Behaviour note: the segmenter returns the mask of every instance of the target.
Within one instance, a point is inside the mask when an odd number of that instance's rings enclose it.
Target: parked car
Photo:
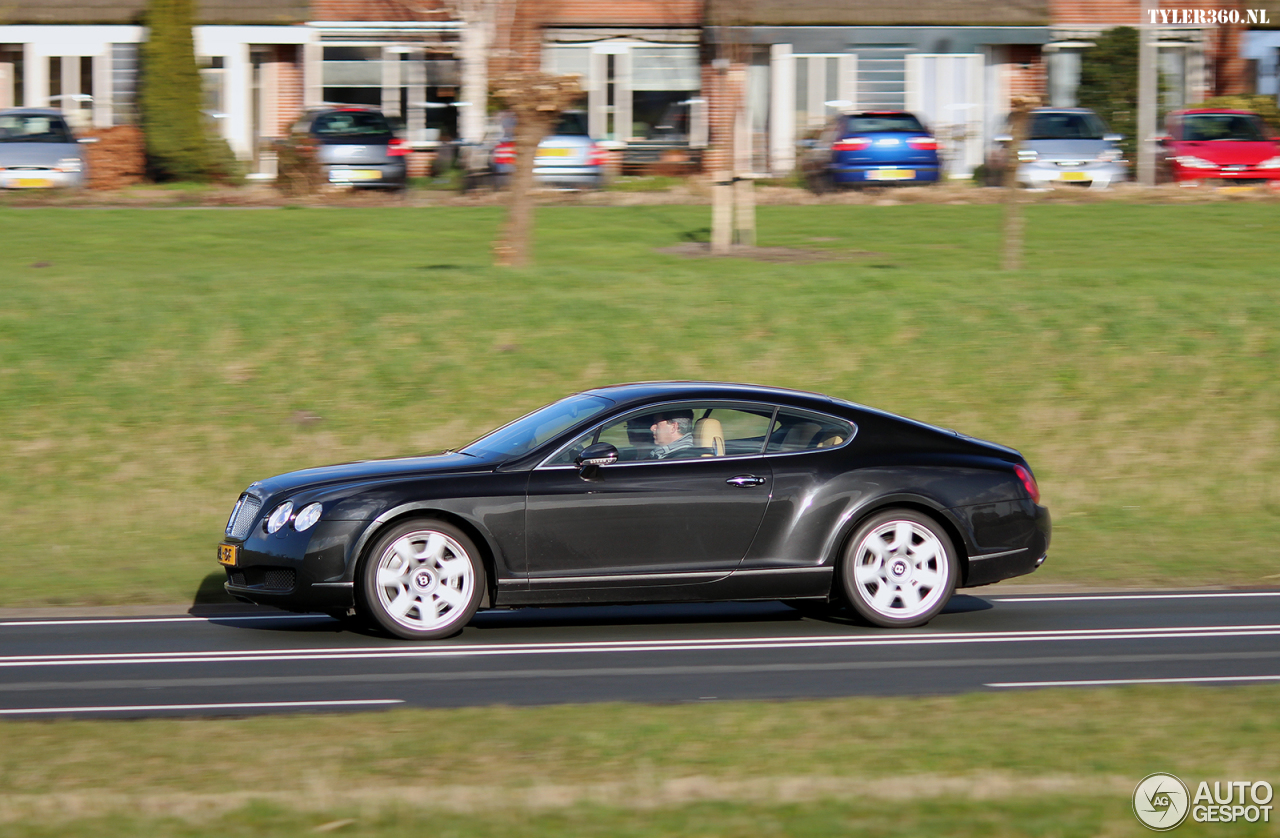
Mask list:
[[[1051,525],[1029,464],[1010,448],[816,393],[722,383],[651,382],[590,389],[540,408],[459,449],[441,454],[307,469],[252,482],[235,503],[218,550],[232,597],[282,608],[360,617],[403,639],[432,639],[458,633],[479,608],[616,603],[779,599],[822,606],[845,601],[867,622],[886,627],[919,626],[943,610],[956,587],[979,586],[1030,573],[1045,560]]]
[[[398,137],[384,115],[376,109],[357,107],[338,107],[314,111],[305,118],[304,129],[316,143],[319,161],[330,183],[367,188],[404,188],[407,182],[406,157],[412,149]]]
[[[1020,185],[1032,188],[1047,188],[1061,184],[1103,189],[1127,179],[1128,167],[1118,143],[1124,139],[1122,135],[1110,133],[1102,119],[1087,108],[1039,108],[1031,111],[1028,117],[1027,137],[1018,150],[1017,180]],[[1001,181],[1007,162],[1007,150],[1012,140],[1011,132],[1006,128],[1006,133],[995,138],[997,147],[988,163],[988,170],[997,181]]]
[[[78,141],[60,110],[40,108],[0,109],[0,188],[28,188],[81,187],[88,181],[87,155],[83,143],[97,141],[90,138]]]
[[[940,170],[937,141],[915,115],[899,111],[865,111],[841,115],[833,119],[803,157],[801,167],[811,188],[818,192],[833,187],[879,185],[901,183],[934,183],[938,181]]]
[[[561,115],[552,133],[539,142],[534,162],[534,178],[536,183],[545,186],[576,189],[598,189],[604,186],[608,151],[589,136],[586,112],[568,111]],[[493,148],[492,167],[500,183],[505,182],[515,170],[515,148],[509,132]]]
[[[1167,118],[1167,134],[1160,139],[1162,179],[1170,179],[1180,184],[1191,185],[1202,182],[1219,182],[1240,185],[1275,184],[1280,181],[1280,143],[1259,115],[1253,112],[1218,108],[1201,108],[1173,112]]]

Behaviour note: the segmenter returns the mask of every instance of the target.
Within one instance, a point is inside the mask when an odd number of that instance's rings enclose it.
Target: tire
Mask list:
[[[849,541],[840,564],[841,580],[846,597],[859,616],[873,625],[884,627],[910,627],[924,625],[944,608],[954,592],[958,577],[958,559],[950,538],[938,522],[924,514],[908,509],[891,509],[873,515],[860,525]]]
[[[439,639],[457,634],[472,618],[485,594],[486,578],[485,569],[474,543],[459,529],[442,521],[419,519],[395,526],[379,537],[360,572],[359,610],[380,628],[398,637],[413,640]]]

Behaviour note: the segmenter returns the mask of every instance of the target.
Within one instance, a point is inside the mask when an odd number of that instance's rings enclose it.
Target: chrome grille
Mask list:
[[[257,515],[263,503],[257,498],[246,493],[240,496],[231,514],[226,527],[226,535],[232,539],[242,540],[247,536]]]

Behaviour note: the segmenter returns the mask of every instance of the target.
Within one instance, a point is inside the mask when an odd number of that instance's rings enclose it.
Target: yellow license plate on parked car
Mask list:
[[[222,565],[233,566],[237,566],[239,546],[228,544],[219,544],[218,549],[218,560]]]
[[[332,170],[330,176],[330,180],[344,182],[362,180],[376,180],[381,179],[382,173],[378,170],[360,170]]]
[[[540,149],[536,152],[538,157],[566,157],[570,156],[571,150],[566,148],[548,148],[544,149]]]
[[[889,169],[868,170],[867,180],[893,180],[914,179],[915,175],[915,170]]]
[[[1084,172],[1062,172],[1059,176],[1062,181],[1066,181],[1077,182],[1089,180],[1089,178]]]
[[[50,180],[41,178],[20,178],[10,182],[10,185],[19,188],[49,188],[53,186]]]

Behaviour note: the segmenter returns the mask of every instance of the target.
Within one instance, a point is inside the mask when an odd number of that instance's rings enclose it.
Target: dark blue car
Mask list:
[[[938,181],[940,168],[937,142],[925,126],[912,113],[897,111],[866,111],[838,116],[826,129],[804,162],[805,175],[815,191],[844,186],[887,185],[898,183],[932,183]]]

